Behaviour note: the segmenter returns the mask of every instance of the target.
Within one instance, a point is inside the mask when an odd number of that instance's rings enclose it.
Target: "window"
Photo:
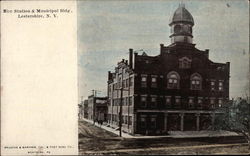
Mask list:
[[[184,69],[186,69],[191,68],[191,62],[192,60],[187,57],[183,57],[179,59],[179,68]]]
[[[141,105],[142,107],[146,107],[147,103],[146,105],[147,101],[146,96],[141,96]]]
[[[126,83],[125,86],[126,88],[129,87],[129,79],[126,79]]]
[[[210,83],[211,87],[211,90],[215,90],[215,81],[211,81]]]
[[[123,105],[126,106],[127,104],[127,98],[125,96],[123,99]]]
[[[156,77],[152,77],[151,80],[151,87],[156,88],[157,86],[157,78]]]
[[[125,120],[125,122],[123,123],[128,124],[128,116],[124,116],[125,118],[124,122]]]
[[[198,97],[197,103],[197,107],[200,108],[202,108],[203,98],[202,97]]]
[[[219,91],[221,91],[223,90],[223,82],[221,80],[219,83],[219,89],[218,87]]]
[[[194,108],[194,98],[193,97],[189,97],[189,102],[188,100],[189,108]]]
[[[166,96],[166,104],[167,108],[171,107],[171,96]]]
[[[133,77],[130,77],[129,80],[129,85],[130,87],[133,86]]]
[[[210,98],[210,102],[211,108],[215,108],[215,98]]]
[[[181,30],[181,26],[180,25],[176,25],[175,27],[174,25],[174,33],[179,33]]]
[[[156,128],[156,117],[151,117],[150,120],[150,127],[154,129]]]
[[[141,76],[141,87],[147,87],[147,77],[145,76]]]
[[[128,123],[130,125],[132,125],[132,116],[129,116]]]
[[[174,72],[170,72],[167,76],[167,88],[170,89],[178,89],[179,87],[179,80],[180,78],[178,73],[173,71]]]
[[[221,99],[222,98],[218,99],[218,106],[221,107],[222,107],[223,100]]]
[[[123,80],[122,84],[123,82],[122,87],[126,87],[125,84],[125,80]]]
[[[146,120],[145,116],[141,116],[140,119],[140,127],[142,128],[146,128]]]
[[[176,108],[180,108],[181,101],[181,97],[180,96],[176,96],[175,99],[175,106]]]
[[[156,107],[156,97],[151,97],[151,107]]]
[[[129,106],[133,105],[132,104],[132,97],[129,97]]]
[[[191,76],[191,90],[201,90],[202,86],[202,80],[201,76],[197,73],[196,73],[192,75]]]

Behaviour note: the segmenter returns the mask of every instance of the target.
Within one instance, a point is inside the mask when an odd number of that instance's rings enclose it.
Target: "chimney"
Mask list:
[[[160,54],[164,53],[163,52],[164,46],[164,44],[160,44]]]
[[[131,70],[133,66],[133,49],[129,49],[129,66]]]
[[[209,49],[205,49],[205,54],[208,59],[209,57]]]
[[[108,71],[108,80],[111,80],[112,79],[112,75],[110,71]]]

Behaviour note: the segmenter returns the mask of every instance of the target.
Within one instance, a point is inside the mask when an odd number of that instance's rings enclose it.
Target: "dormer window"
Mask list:
[[[192,68],[191,67],[191,62],[192,60],[187,57],[181,57],[183,58],[179,59],[179,68],[184,69]]]

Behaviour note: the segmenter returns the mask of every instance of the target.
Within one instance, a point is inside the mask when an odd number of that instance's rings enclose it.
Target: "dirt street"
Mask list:
[[[236,139],[215,138],[205,139],[207,138],[181,139],[162,138],[144,139],[125,139],[105,130],[87,122],[83,121],[79,121],[79,153],[82,154],[106,153],[106,154],[110,153],[129,154],[203,154],[228,153],[226,154],[235,153],[245,153],[249,152],[244,144],[231,144]]]

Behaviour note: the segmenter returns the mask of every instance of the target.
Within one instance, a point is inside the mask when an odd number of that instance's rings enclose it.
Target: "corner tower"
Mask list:
[[[171,28],[171,33],[170,37],[171,39],[171,43],[181,42],[188,43],[192,43],[193,41],[192,28],[194,25],[194,21],[192,16],[187,9],[186,9],[184,4],[180,4],[176,11],[175,11],[171,21],[169,25]]]

